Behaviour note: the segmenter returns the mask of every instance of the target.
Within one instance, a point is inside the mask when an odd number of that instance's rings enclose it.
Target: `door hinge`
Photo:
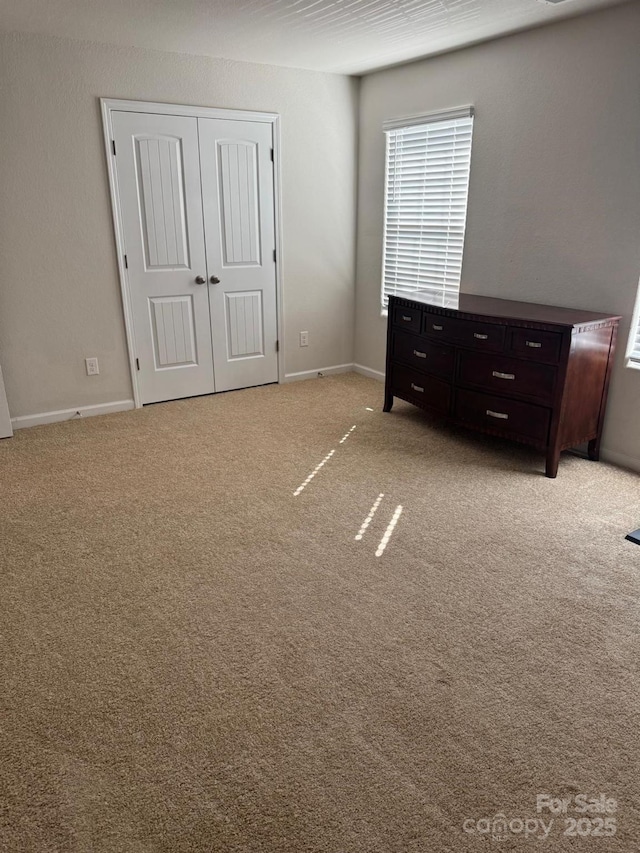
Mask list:
[[[274,161],[274,150],[275,149],[271,148],[270,153],[270,158],[273,163]]]
[[[136,367],[139,372],[140,368],[139,358],[136,358]]]
[[[114,139],[111,140],[112,152],[115,157],[116,153],[116,143]]]
[[[276,262],[277,258],[276,248],[275,250],[274,248],[273,253],[273,261]]]
[[[276,352],[279,352],[280,347],[279,344],[279,340],[276,340]]]
[[[126,269],[128,269],[128,259],[126,254],[124,254],[124,264]]]

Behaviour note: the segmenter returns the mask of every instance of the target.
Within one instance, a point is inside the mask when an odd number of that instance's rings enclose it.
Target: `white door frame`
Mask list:
[[[121,111],[242,121],[271,123],[274,155],[274,209],[276,252],[276,299],[278,350],[278,383],[284,382],[284,319],[282,285],[282,218],[280,118],[279,114],[249,111],[100,98],[111,200],[119,276],[121,289],[133,395],[136,409],[142,407],[136,363],[136,345],[128,275],[125,264],[124,235],[116,168],[113,152],[112,111]]]

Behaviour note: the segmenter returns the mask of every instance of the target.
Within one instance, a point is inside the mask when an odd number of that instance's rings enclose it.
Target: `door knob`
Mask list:
[[[220,283],[220,279],[214,275],[213,274],[210,278],[210,283],[212,284],[216,284]]]
[[[195,279],[195,283],[199,285],[205,284],[206,280],[204,276],[198,275]]]

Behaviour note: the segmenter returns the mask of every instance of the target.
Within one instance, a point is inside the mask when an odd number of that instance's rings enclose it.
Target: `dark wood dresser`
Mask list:
[[[437,307],[413,293],[409,298],[391,296],[389,303],[384,412],[391,411],[394,395],[465,427],[532,445],[546,452],[546,476],[555,478],[561,450],[587,442],[589,459],[598,459],[609,382],[619,317],[599,313],[461,294],[457,309]]]

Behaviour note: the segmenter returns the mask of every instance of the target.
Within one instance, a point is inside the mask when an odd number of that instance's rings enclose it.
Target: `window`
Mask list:
[[[636,304],[628,343],[627,356],[627,365],[636,368],[640,368],[640,288],[636,300]]]
[[[473,108],[466,107],[421,117],[385,122],[386,146],[386,169],[382,306],[386,310],[389,295],[424,293],[432,303],[444,306],[457,303],[461,275],[468,193],[473,124]]]

